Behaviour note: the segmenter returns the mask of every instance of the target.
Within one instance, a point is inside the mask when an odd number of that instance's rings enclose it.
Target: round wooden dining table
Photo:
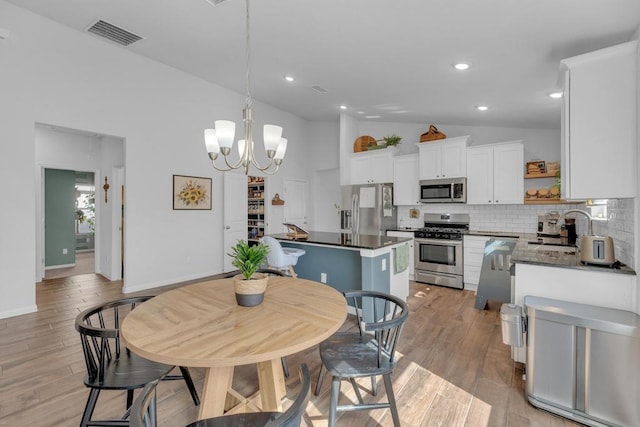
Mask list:
[[[207,368],[199,413],[200,419],[223,415],[228,394],[242,403],[243,399],[232,387],[234,366],[257,364],[260,403],[252,407],[266,411],[282,411],[282,401],[286,392],[281,358],[316,345],[335,333],[345,321],[347,312],[346,300],[340,292],[325,284],[297,278],[271,276],[269,280],[263,302],[255,307],[237,306],[232,279],[222,279],[202,282],[173,289],[146,301],[126,316],[121,326],[121,335],[129,349],[141,356],[159,362],[179,366]]]

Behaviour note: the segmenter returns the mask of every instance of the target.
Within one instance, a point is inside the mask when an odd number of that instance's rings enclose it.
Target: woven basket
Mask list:
[[[446,135],[438,130],[435,125],[430,125],[428,130],[427,132],[422,134],[420,138],[420,142],[428,142],[442,139],[446,139]]]

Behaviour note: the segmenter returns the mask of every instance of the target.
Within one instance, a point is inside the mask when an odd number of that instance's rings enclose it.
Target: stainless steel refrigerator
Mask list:
[[[380,235],[384,235],[386,230],[397,227],[397,212],[396,208],[393,204],[393,184],[389,183],[383,184],[368,184],[348,186],[342,186],[341,225],[341,231],[359,234]]]

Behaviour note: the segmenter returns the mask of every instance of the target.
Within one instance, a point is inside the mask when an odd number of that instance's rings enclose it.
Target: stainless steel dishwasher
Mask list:
[[[640,395],[640,316],[632,312],[526,295],[524,299],[526,318],[522,318],[520,307],[505,303],[501,310],[503,341],[510,345],[522,345],[522,333],[526,334],[527,343],[526,378],[526,392],[528,401],[535,406],[589,426],[640,426],[640,407],[637,400]]]

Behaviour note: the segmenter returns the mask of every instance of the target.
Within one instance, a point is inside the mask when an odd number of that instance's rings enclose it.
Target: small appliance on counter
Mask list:
[[[570,213],[578,213],[584,215],[588,218],[588,233],[580,238],[580,261],[585,264],[612,266],[615,264],[614,244],[612,238],[607,236],[598,236],[593,234],[593,220],[590,214],[584,211],[577,209],[571,209],[562,214],[563,217]]]
[[[560,237],[560,228],[561,228],[559,223],[560,215],[557,211],[552,211],[542,214],[538,215],[538,220],[537,235],[543,237]]]

